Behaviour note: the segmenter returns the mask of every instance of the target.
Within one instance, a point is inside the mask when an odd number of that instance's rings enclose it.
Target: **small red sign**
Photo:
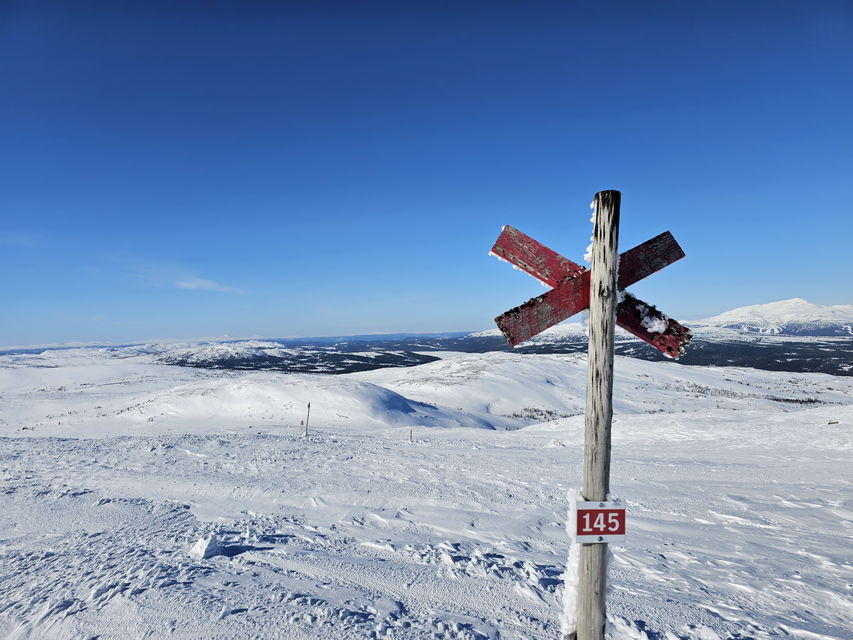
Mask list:
[[[574,511],[574,524],[573,529],[575,542],[584,544],[617,542],[624,541],[626,532],[626,509],[624,504],[616,502],[577,502]]]
[[[584,509],[578,511],[577,524],[576,531],[577,535],[625,535],[625,509]]]

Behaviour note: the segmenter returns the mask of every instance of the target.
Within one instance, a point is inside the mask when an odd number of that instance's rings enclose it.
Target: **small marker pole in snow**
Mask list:
[[[306,419],[305,420],[304,437],[307,437],[308,433],[308,425],[310,414],[310,410],[311,404],[312,403],[308,402]]]
[[[585,501],[607,501],[609,491],[615,315],[617,294],[618,256],[617,250],[621,194],[618,190],[597,192],[594,202],[595,209],[590,282],[589,329],[589,354],[585,419],[585,441],[582,494]],[[608,544],[581,544],[577,606],[577,640],[603,640],[606,620],[606,580]]]

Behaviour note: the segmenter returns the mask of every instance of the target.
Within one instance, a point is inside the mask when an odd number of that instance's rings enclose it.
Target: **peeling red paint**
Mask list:
[[[496,323],[511,346],[515,346],[535,335],[589,307],[589,272],[583,267],[562,256],[511,226],[505,226],[491,251],[553,288],[496,318]],[[691,337],[690,330],[664,315],[654,307],[626,293],[624,298],[617,308],[616,324],[675,359],[683,354]],[[620,255],[618,286],[621,290],[684,257],[684,252],[668,231]],[[653,325],[667,322],[664,332],[651,332],[644,323]]]

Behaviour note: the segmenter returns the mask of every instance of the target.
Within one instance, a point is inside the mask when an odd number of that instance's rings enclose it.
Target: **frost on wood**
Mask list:
[[[654,307],[636,298],[625,291],[616,309],[617,322],[621,327],[659,349],[667,356],[676,359],[684,354],[692,338],[692,334],[689,328],[668,317]]]
[[[662,333],[668,328],[667,318],[650,316],[647,315],[642,318],[641,323],[643,327],[647,329],[651,333]]]

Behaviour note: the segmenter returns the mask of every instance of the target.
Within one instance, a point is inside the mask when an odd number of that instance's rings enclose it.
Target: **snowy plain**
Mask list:
[[[0,636],[7,638],[377,638],[542,639],[559,637],[563,574],[569,543],[565,532],[566,492],[580,485],[586,358],[580,354],[441,353],[441,360],[408,368],[381,369],[337,376],[186,368],[158,363],[152,350],[83,348],[0,356]],[[629,504],[628,540],[612,547],[609,638],[692,640],[791,638],[838,640],[851,637],[853,581],[851,565],[853,377],[690,366],[617,357],[611,489]],[[308,401],[312,404],[307,438],[301,432]]]

